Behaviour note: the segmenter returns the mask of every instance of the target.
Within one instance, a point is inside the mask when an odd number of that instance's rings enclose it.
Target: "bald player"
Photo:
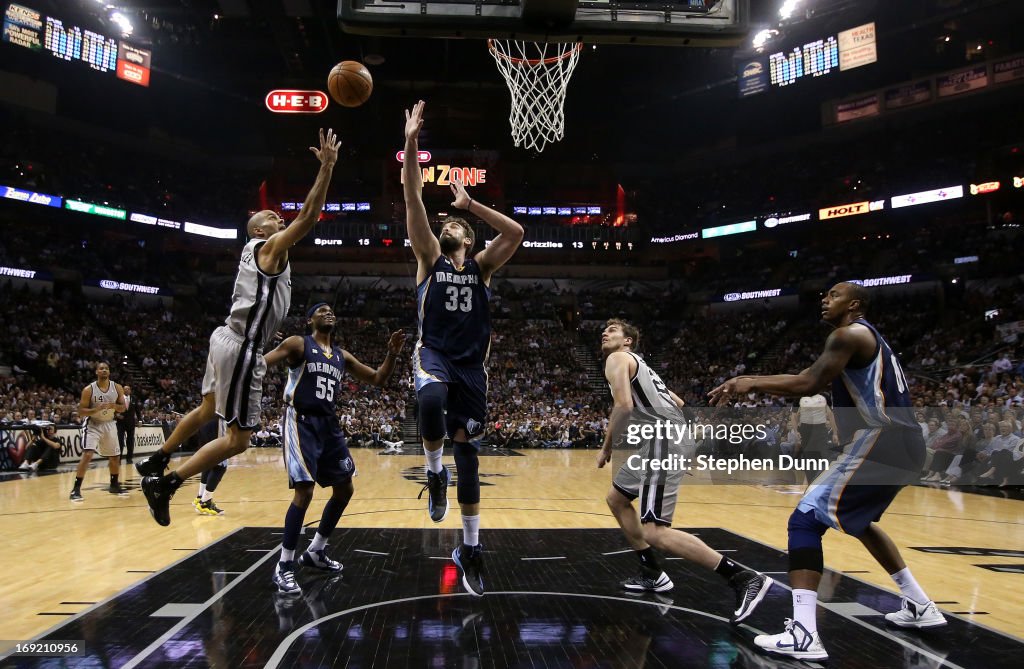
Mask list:
[[[159,525],[170,525],[169,501],[185,479],[214,467],[223,461],[246,450],[253,430],[259,425],[263,378],[266,371],[263,351],[287,314],[291,297],[291,286],[288,250],[308,233],[320,217],[340,145],[333,130],[319,133],[320,148],[309,147],[322,165],[296,219],[287,227],[278,214],[270,210],[259,211],[247,223],[248,242],[243,249],[234,286],[231,310],[225,324],[212,333],[202,391],[202,404],[183,419],[160,450],[145,462],[135,466],[146,475],[141,484],[151,513]],[[205,445],[175,471],[160,477],[174,449],[216,415],[225,423],[227,433]]]

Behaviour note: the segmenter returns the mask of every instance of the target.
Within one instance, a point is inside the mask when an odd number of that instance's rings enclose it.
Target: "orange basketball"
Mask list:
[[[328,90],[332,98],[339,104],[346,107],[356,107],[362,105],[371,95],[373,88],[373,80],[367,68],[358,61],[343,61],[332,68],[328,77]]]

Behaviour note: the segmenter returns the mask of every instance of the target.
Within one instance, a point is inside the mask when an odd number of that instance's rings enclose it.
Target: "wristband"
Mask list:
[[[471,197],[465,211],[471,213],[471,207],[474,201]]]

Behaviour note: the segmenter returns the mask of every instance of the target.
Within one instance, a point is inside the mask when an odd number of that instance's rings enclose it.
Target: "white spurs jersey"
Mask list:
[[[100,404],[105,403],[115,403],[117,399],[117,389],[115,384],[112,380],[108,382],[108,387],[106,391],[101,390],[95,381],[90,384],[91,390],[91,398],[89,407],[94,408]],[[103,423],[112,421],[116,415],[113,409],[95,413],[87,417],[87,422],[92,423]]]
[[[668,389],[660,378],[646,363],[639,355],[632,352],[628,352],[637,362],[637,372],[631,379],[631,392],[634,408],[676,408],[676,404],[672,399]]]
[[[256,250],[267,240],[253,238],[243,248],[233,291],[231,312],[226,321],[227,327],[254,345],[260,352],[278,330],[289,309],[291,296],[290,263],[278,274],[273,275],[263,272],[256,264]]]

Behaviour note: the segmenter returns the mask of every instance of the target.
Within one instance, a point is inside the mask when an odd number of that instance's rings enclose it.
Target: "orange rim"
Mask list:
[[[565,59],[582,49],[583,43],[575,43],[572,49],[566,51],[559,55],[542,59],[527,59],[510,56],[496,48],[493,39],[488,39],[488,49],[497,56],[502,58],[516,65],[521,65],[525,64],[530,66],[545,65],[550,65]]]

